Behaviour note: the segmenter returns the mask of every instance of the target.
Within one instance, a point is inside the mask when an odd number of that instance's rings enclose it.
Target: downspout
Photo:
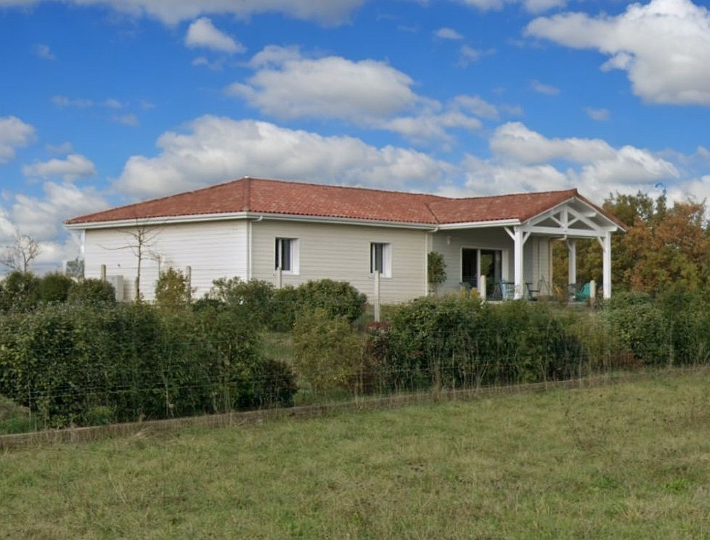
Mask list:
[[[258,218],[251,220],[247,220],[247,237],[246,270],[246,281],[252,280],[252,255],[253,239],[252,224],[262,221],[265,217],[261,214]]]

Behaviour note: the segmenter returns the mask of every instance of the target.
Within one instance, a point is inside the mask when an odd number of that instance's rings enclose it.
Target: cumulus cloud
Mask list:
[[[368,128],[394,131],[411,139],[422,140],[434,138],[449,140],[448,130],[458,128],[472,130],[481,127],[480,120],[471,115],[469,110],[454,104],[443,104],[413,92],[414,81],[406,74],[383,62],[372,60],[352,61],[341,57],[305,58],[297,48],[284,48],[271,46],[256,54],[248,64],[255,69],[255,74],[244,83],[234,83],[226,89],[227,94],[244,100],[263,114],[282,119],[321,118],[346,121]]]
[[[601,66],[603,70],[619,69],[627,72],[634,93],[647,102],[686,105],[710,105],[710,12],[704,7],[695,5],[688,0],[653,0],[645,5],[635,3],[628,6],[625,12],[617,16],[602,15],[593,17],[583,13],[565,13],[550,17],[540,17],[528,24],[526,31],[527,35],[550,40],[564,46],[580,49],[594,49],[610,58]]]
[[[128,126],[134,127],[139,125],[139,120],[135,114],[127,114],[123,115],[117,115],[112,117],[112,120],[117,123]]]
[[[246,48],[232,37],[222,32],[215,27],[210,19],[206,17],[202,17],[194,22],[189,26],[185,40],[185,45],[191,48],[201,47],[232,54],[244,52]]]
[[[79,215],[100,210],[108,207],[107,201],[92,187],[81,188],[73,184],[65,183],[45,182],[41,196],[35,197],[19,194],[9,196],[6,207],[0,206],[0,245],[9,242],[17,231],[31,236],[39,242],[43,249],[42,262],[55,264],[67,259],[72,259],[78,255],[78,248],[68,239],[63,224],[64,220]]]
[[[597,121],[604,121],[609,119],[610,115],[609,111],[604,108],[598,108],[598,109],[590,107],[586,107],[583,109],[590,118]]]
[[[197,118],[188,125],[185,133],[165,132],[156,143],[161,152],[155,157],[133,156],[127,162],[122,173],[113,186],[116,191],[138,198],[157,196],[200,187],[227,179],[247,175],[298,179],[319,182],[372,186],[399,189],[415,185],[431,186],[442,179],[453,170],[452,166],[417,151],[389,146],[378,148],[352,137],[339,136],[326,137],[306,131],[286,129],[270,123],[250,120],[236,120],[208,115]]]
[[[436,30],[435,35],[437,38],[447,40],[462,40],[463,36],[455,30],[447,27],[443,27]]]
[[[681,175],[677,167],[666,159],[645,149],[628,146],[615,148],[602,139],[566,138],[549,138],[517,122],[509,122],[497,128],[490,140],[490,147],[493,157],[487,161],[469,155],[463,165],[465,170],[467,186],[485,193],[502,193],[516,191],[559,189],[578,186],[583,192],[601,200],[613,191],[630,192],[646,190],[660,180],[678,181]]]
[[[56,59],[56,57],[53,53],[48,45],[42,44],[35,44],[34,49],[36,56],[42,59],[52,61]]]
[[[65,96],[55,95],[50,100],[55,106],[62,108],[74,107],[79,108],[88,108],[94,105],[93,101],[88,99],[71,99]]]
[[[80,6],[89,6],[96,5],[105,6],[133,16],[148,16],[159,20],[166,24],[173,25],[185,20],[190,20],[209,14],[228,14],[244,19],[263,13],[278,13],[298,19],[316,21],[324,25],[337,25],[346,22],[354,12],[364,4],[367,0],[203,0],[198,2],[193,0],[63,0],[68,3]],[[26,7],[51,0],[0,0],[0,6],[11,6]]]
[[[13,159],[17,148],[27,146],[35,137],[35,131],[34,127],[13,116],[0,117],[0,163],[6,163]]]
[[[38,162],[31,165],[24,166],[22,169],[24,175],[29,178],[39,178],[62,177],[66,182],[70,182],[80,178],[89,178],[97,175],[95,166],[93,162],[84,156],[79,154],[70,154],[64,159],[54,159],[44,162]]]
[[[542,94],[551,96],[556,95],[560,93],[560,89],[552,85],[546,84],[534,79],[531,83],[531,88],[535,91]]]
[[[497,11],[503,9],[506,4],[521,4],[525,10],[531,13],[541,13],[556,8],[560,8],[566,6],[567,0],[458,0],[462,3],[475,8],[481,11]]]

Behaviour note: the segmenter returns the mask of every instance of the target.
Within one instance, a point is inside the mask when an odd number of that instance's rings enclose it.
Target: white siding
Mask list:
[[[406,301],[427,294],[426,271],[427,233],[422,230],[410,230],[381,227],[316,223],[303,223],[275,220],[264,220],[252,223],[252,270],[251,277],[276,284],[275,265],[275,238],[298,238],[300,270],[298,275],[283,274],[283,284],[296,286],[307,281],[328,278],[339,281],[348,281],[371,299],[374,292],[374,280],[370,272],[370,243],[386,243],[391,244],[392,278],[381,277],[381,302],[386,303],[396,303]]]
[[[145,300],[153,300],[159,270],[171,267],[185,272],[189,265],[192,270],[192,284],[196,289],[192,297],[199,298],[210,289],[213,280],[223,277],[247,277],[247,225],[245,221],[220,221],[209,223],[171,224],[146,228],[148,240],[144,249],[141,266],[141,292]],[[106,265],[107,275],[123,275],[125,284],[124,299],[135,299],[135,279],[137,271],[136,238],[136,228],[88,229],[85,235],[85,276],[92,278],[100,277],[101,265]]]

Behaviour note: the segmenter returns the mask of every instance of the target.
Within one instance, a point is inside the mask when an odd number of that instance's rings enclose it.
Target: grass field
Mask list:
[[[238,428],[184,430],[178,435],[142,435],[81,445],[59,445],[11,451],[0,455],[0,538],[7,539],[308,539],[503,539],[618,538],[641,539],[710,538],[710,375],[662,379],[600,388],[414,406],[395,410],[340,414],[334,417],[299,421],[284,419]]]

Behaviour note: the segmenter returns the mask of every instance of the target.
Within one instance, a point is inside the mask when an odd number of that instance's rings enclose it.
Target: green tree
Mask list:
[[[190,304],[192,291],[188,278],[179,270],[170,267],[165,271],[161,273],[156,286],[155,295],[156,304],[162,308],[177,309],[185,308]]]

